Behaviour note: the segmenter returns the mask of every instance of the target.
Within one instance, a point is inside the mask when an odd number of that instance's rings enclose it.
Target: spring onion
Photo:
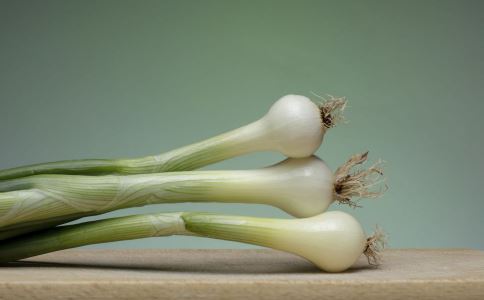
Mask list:
[[[311,156],[319,147],[328,128],[333,127],[340,117],[339,113],[343,110],[346,102],[344,99],[332,98],[319,106],[312,102],[307,97],[296,95],[286,95],[273,104],[266,115],[254,122],[234,130],[206,140],[158,155],[129,159],[96,159],[61,161],[13,168],[0,171],[0,180],[4,180],[39,174],[73,174],[92,175],[160,173],[158,172],[192,170],[233,157],[257,151],[277,151],[288,157],[297,158]]]
[[[0,193],[0,230],[12,230],[62,219],[99,214],[123,208],[162,203],[193,202],[207,201],[233,203],[253,203],[271,205],[279,208],[296,217],[308,217],[323,213],[333,201],[356,206],[351,197],[375,197],[381,194],[381,190],[374,190],[374,185],[378,183],[382,173],[377,164],[367,169],[352,171],[352,167],[362,163],[367,159],[367,152],[354,156],[333,174],[325,162],[314,156],[306,158],[290,158],[270,167],[252,170],[196,171],[174,172],[120,176],[38,175],[0,182],[0,188],[13,191]]]
[[[3,243],[0,248],[0,262],[9,262],[59,250],[93,244],[151,237],[175,235],[192,235],[247,243],[280,250],[295,254],[307,259],[323,270],[330,272],[341,272],[351,267],[362,254],[366,255],[370,263],[377,263],[384,241],[382,233],[378,231],[374,236],[366,238],[364,231],[358,221],[349,214],[338,211],[332,211],[323,213],[313,217],[300,219],[276,219],[220,215],[209,213],[188,212],[176,213],[165,213],[129,216],[58,227],[39,233],[16,238]]]

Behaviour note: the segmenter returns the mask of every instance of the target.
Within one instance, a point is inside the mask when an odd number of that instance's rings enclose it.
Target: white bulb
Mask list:
[[[280,250],[298,255],[310,261],[323,270],[330,272],[341,272],[352,266],[365,251],[367,240],[363,228],[355,218],[344,212],[332,211],[323,213],[313,217],[300,219],[276,219],[239,216],[219,215],[207,213],[183,213],[182,217],[185,223],[185,230],[182,234],[193,233],[203,236],[249,243]]]
[[[364,251],[366,244],[366,237],[363,229],[359,222],[353,217],[346,213],[338,211],[331,211],[310,218],[289,220],[276,227],[278,229],[271,239],[271,247],[296,254],[305,258],[312,262],[322,269],[331,272],[340,272],[345,270],[354,264]]]
[[[271,199],[271,204],[279,208],[296,217],[310,217],[326,211],[329,206],[334,200],[334,175],[326,164],[314,155],[306,158],[292,159],[287,159],[273,166],[266,169],[271,175],[270,189],[273,193]]]
[[[214,173],[210,172],[203,173],[204,180],[208,182],[217,182],[216,187],[207,191],[201,197],[214,201],[226,202],[255,203],[270,205],[280,208],[289,214],[296,217],[310,217],[324,212],[334,200],[334,175],[326,164],[314,155],[306,158],[289,158],[275,165],[260,169],[254,170],[223,171]]]
[[[320,108],[308,98],[300,95],[286,95],[273,104],[268,112],[260,121],[265,132],[263,140],[267,144],[269,144],[287,157],[306,157],[314,153],[321,145],[326,128],[323,125],[321,117]]]

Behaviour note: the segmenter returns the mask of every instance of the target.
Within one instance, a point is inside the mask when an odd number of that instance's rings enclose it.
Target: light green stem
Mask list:
[[[180,213],[164,213],[160,214],[139,215],[109,219],[84,223],[80,224],[57,227],[44,231],[11,239],[0,244],[0,262],[8,262],[60,250],[94,244],[159,236],[167,236],[175,234],[190,234],[185,231],[183,220],[180,217]]]
[[[91,215],[101,214],[118,209],[152,204],[207,201],[220,202],[238,202],[268,204],[276,205],[277,186],[270,183],[283,178],[279,174],[262,169],[260,170],[232,171],[203,171],[177,172],[123,176],[83,176],[61,175],[39,175],[17,179],[0,183],[0,188],[23,189],[0,193],[0,230],[19,229],[29,227],[37,223],[63,221]]]
[[[170,151],[163,154],[131,159],[94,159],[61,161],[24,166],[10,169],[0,170],[0,181],[34,175],[43,174],[97,175],[116,174],[124,175],[129,174],[156,173],[160,172],[192,170],[227,159],[253,151],[263,151],[268,149],[258,147],[257,139],[260,138],[260,125],[257,121],[245,126],[209,139]]]
[[[18,224],[17,226],[13,226],[15,228],[2,228],[0,231],[0,241],[28,233],[35,232],[49,228],[69,222],[76,219],[63,218],[59,220],[27,223]],[[19,227],[18,225],[23,225]]]
[[[242,216],[226,215],[220,215],[212,213],[196,212],[186,212],[182,214],[186,230],[199,236],[245,243],[267,247],[278,248],[273,242],[276,231],[281,231],[279,227],[284,223],[293,221],[290,219],[274,219]]]
[[[0,263],[8,262],[39,255],[60,250],[94,244],[159,236],[180,235],[193,235],[241,242],[264,246],[278,248],[270,242],[281,224],[291,220],[286,220],[223,215],[218,215],[210,213],[190,212],[180,212],[178,213],[164,213],[128,216],[101,220],[77,224],[56,227],[51,229],[14,238],[7,240],[0,244]]]
[[[65,215],[58,217],[48,218],[40,220],[11,224],[13,225],[5,226],[0,228],[0,241],[13,237],[28,233],[42,230],[73,221],[83,217],[85,215],[77,213],[79,214]]]

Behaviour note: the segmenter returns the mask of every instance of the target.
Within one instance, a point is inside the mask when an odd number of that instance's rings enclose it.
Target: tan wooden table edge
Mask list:
[[[209,298],[242,299],[252,298],[257,299],[321,299],[327,296],[336,299],[406,299],[410,297],[426,299],[484,299],[484,251],[460,249],[406,249],[402,250],[389,250],[385,253],[384,264],[376,269],[368,266],[363,258],[348,272],[335,274],[321,272],[305,260],[293,255],[271,250],[69,250],[37,257],[24,262],[2,265],[0,269],[0,299],[43,299],[62,298],[85,299],[205,299]]]

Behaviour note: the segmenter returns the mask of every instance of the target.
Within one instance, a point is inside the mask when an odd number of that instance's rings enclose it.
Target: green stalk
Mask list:
[[[13,228],[2,228],[0,231],[0,241],[28,233],[40,231],[49,228],[69,222],[76,219],[68,219],[63,217],[61,220],[47,221],[27,223],[19,224],[23,226],[13,226]]]
[[[182,214],[186,230],[199,236],[233,241],[274,248],[280,248],[274,243],[279,232],[284,226],[293,223],[291,219],[277,219],[250,217],[246,216],[220,215],[212,213],[196,212],[186,212]]]
[[[67,174],[76,175],[137,174],[188,170],[192,170],[243,154],[249,150],[248,143],[257,136],[256,123],[255,125],[243,127],[221,135],[193,144],[161,154],[131,159],[97,159],[71,160],[52,162],[19,167],[10,169],[0,170],[0,180],[5,180],[18,178],[40,174]]]
[[[271,182],[280,178],[280,172],[272,172],[263,169],[259,170],[233,171],[199,171],[121,176],[83,176],[61,175],[40,175],[22,178],[1,183],[8,185],[11,189],[24,188],[26,189],[0,193],[0,231],[30,227],[39,223],[71,220],[76,218],[99,214],[119,209],[153,204],[206,201],[258,203],[275,205],[277,193],[280,188]]]
[[[3,242],[0,247],[0,263],[9,262],[60,250],[95,244],[143,238],[176,235],[196,235],[248,243],[264,246],[271,246],[271,239],[280,224],[291,220],[283,220],[237,216],[227,216],[208,213],[186,212],[180,213],[164,213],[128,216],[94,221],[71,225],[60,226],[43,231],[13,238]]]
[[[59,216],[57,217],[51,217],[40,220],[18,223],[12,225],[6,226],[0,228],[0,241],[28,233],[35,232],[73,221],[83,217],[85,215],[77,213],[77,214]]]
[[[8,262],[60,250],[94,244],[126,240],[160,236],[167,236],[175,234],[185,234],[184,225],[179,213],[161,213],[163,214],[141,215],[137,215],[89,222],[80,224],[57,227],[36,234],[32,234],[11,239],[2,243],[0,247],[0,262]]]

